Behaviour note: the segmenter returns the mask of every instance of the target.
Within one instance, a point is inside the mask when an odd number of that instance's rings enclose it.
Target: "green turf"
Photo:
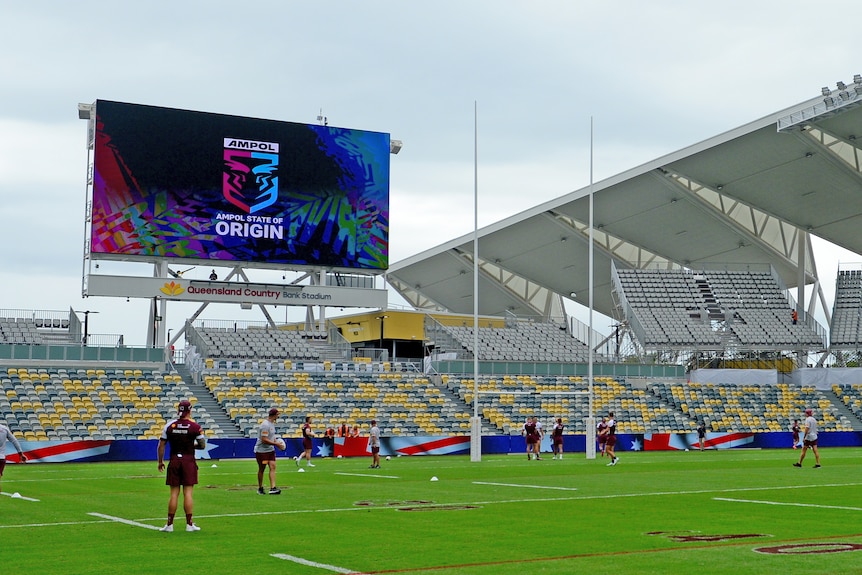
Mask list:
[[[822,449],[823,468],[812,470],[813,458],[808,457],[802,470],[791,467],[799,452],[748,450],[693,452],[623,453],[617,467],[606,467],[607,459],[586,460],[583,454],[567,454],[564,460],[527,461],[525,456],[486,456],[474,463],[467,456],[393,458],[377,470],[368,469],[369,459],[323,459],[301,474],[290,459],[279,460],[280,497],[256,495],[256,465],[252,460],[200,461],[201,481],[195,491],[195,519],[203,531],[186,534],[180,510],[176,532],[169,534],[90,515],[96,513],[158,528],[165,523],[168,490],[154,463],[7,465],[2,492],[20,494],[22,498],[0,497],[0,532],[4,573],[74,574],[195,572],[209,574],[375,572],[488,575],[613,572],[629,575],[665,573],[833,573],[862,573],[862,552],[761,554],[754,549],[770,546],[810,544],[862,545],[862,449]],[[296,557],[313,565],[277,558],[274,554]]]

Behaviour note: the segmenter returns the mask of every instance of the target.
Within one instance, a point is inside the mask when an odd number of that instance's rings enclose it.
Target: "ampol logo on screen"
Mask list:
[[[274,204],[278,197],[278,179],[279,147],[278,143],[228,138],[224,138],[224,157],[223,194],[226,200],[247,214],[254,214]]]

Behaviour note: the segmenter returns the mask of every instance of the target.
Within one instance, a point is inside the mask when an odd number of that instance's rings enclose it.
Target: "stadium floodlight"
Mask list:
[[[396,140],[392,139],[390,142],[390,154],[395,155],[399,153],[403,146],[403,142],[400,140]]]
[[[84,120],[88,120],[91,118],[91,114],[93,109],[93,104],[78,103],[77,108],[78,106],[78,118]]]
[[[844,82],[840,81],[836,82],[837,89],[831,89],[827,87],[821,87],[821,94],[822,100],[805,104],[789,114],[778,119],[777,126],[779,132],[798,130],[806,131],[815,122],[832,116],[853,107],[862,106],[862,74],[854,74],[853,79],[854,84],[849,86]]]

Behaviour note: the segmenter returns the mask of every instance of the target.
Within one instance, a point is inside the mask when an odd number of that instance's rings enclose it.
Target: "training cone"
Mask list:
[[[217,464],[211,464],[213,465],[210,467],[215,468],[219,467],[217,465]]]
[[[22,497],[19,492],[15,492],[9,497],[14,498],[22,498]]]
[[[305,469],[303,468],[299,468],[297,471],[300,473],[304,473],[305,471]]]
[[[438,481],[438,478],[435,476],[434,476],[429,480],[433,482],[435,481]]]

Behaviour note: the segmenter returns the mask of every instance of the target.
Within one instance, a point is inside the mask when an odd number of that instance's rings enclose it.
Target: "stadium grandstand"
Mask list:
[[[55,349],[80,348],[71,344],[36,344],[7,340],[0,348],[7,355],[0,368],[4,394],[0,398],[0,416],[30,441],[72,440],[155,439],[180,398],[190,398],[196,405],[196,416],[214,438],[254,438],[257,426],[272,406],[282,411],[282,424],[296,436],[306,415],[312,415],[316,433],[345,424],[366,430],[371,417],[385,422],[384,433],[395,436],[449,436],[469,434],[474,397],[474,379],[462,369],[443,373],[439,367],[471,359],[472,330],[443,326],[464,317],[442,317],[425,316],[424,323],[451,335],[459,352],[445,351],[452,361],[425,363],[422,358],[371,359],[359,347],[346,359],[316,331],[249,326],[230,331],[190,326],[189,338],[220,342],[202,357],[192,346],[175,361],[46,359],[59,356]],[[809,406],[819,409],[824,431],[862,430],[862,384],[834,384],[825,389],[789,383],[733,384],[688,382],[682,370],[674,377],[627,376],[621,370],[620,375],[595,377],[595,413],[616,412],[622,433],[692,433],[700,421],[707,421],[712,431],[782,432]],[[584,433],[589,410],[584,363],[571,361],[571,353],[584,343],[562,343],[558,324],[529,321],[518,327],[480,328],[485,347],[500,351],[500,357],[482,361],[483,368],[500,372],[479,375],[479,403],[483,435],[519,435],[525,417],[533,415],[548,423],[560,417],[571,433]],[[31,351],[45,347],[44,359],[20,359],[22,348]],[[613,369],[620,367],[607,356],[596,354],[598,365]],[[389,310],[390,320],[397,323],[399,313]],[[283,346],[273,350],[271,341],[284,341]],[[314,344],[296,345],[297,338]],[[540,357],[528,355],[542,349]],[[408,317],[418,312],[401,312]]]
[[[857,75],[843,97],[820,96],[478,230],[475,253],[472,235],[458,238],[380,270],[299,269],[299,279],[283,285],[249,283],[242,267],[268,264],[242,261],[221,279],[189,280],[156,258],[153,277],[102,277],[90,264],[99,254],[85,258],[87,295],[149,298],[148,347],[125,347],[122,334],[93,334],[75,311],[0,310],[0,418],[27,441],[154,440],[182,397],[193,400],[196,417],[214,438],[253,438],[268,409],[278,407],[281,425],[295,438],[308,415],[317,434],[344,424],[366,429],[371,418],[381,421],[384,435],[395,437],[446,437],[470,435],[472,414],[477,413],[482,436],[520,436],[524,418],[535,415],[548,426],[562,418],[568,433],[587,434],[589,417],[615,411],[621,432],[635,434],[691,434],[702,421],[712,432],[785,433],[807,408],[816,409],[824,432],[862,431],[862,371],[858,366],[862,316],[862,269],[838,269],[834,304],[829,307],[815,263],[812,236],[862,254],[862,147],[862,79]],[[203,305],[259,305],[265,319],[258,322],[201,319],[195,313],[171,339],[164,331],[165,300],[192,297]],[[274,322],[270,294],[304,303],[305,322]],[[375,282],[384,271],[387,285],[410,305],[408,310],[383,303]],[[323,310],[347,307],[360,311],[333,316]],[[593,311],[612,332],[593,328]],[[591,300],[590,324],[579,320]],[[89,108],[80,117],[92,121]]]

